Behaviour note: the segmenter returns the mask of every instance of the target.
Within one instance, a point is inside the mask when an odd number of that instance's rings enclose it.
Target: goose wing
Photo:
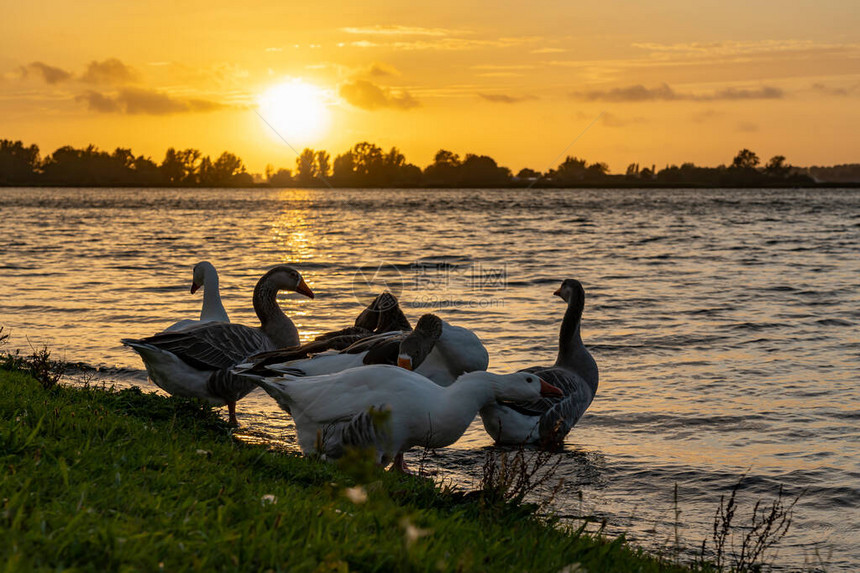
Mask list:
[[[171,353],[193,367],[203,370],[216,370],[228,368],[238,363],[247,357],[258,352],[272,348],[272,342],[258,329],[238,324],[222,323],[207,323],[198,327],[185,329],[175,332],[166,332],[138,340],[123,340],[124,343],[131,342],[143,343]]]

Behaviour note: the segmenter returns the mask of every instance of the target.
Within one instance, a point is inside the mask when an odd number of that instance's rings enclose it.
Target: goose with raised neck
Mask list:
[[[559,333],[559,348],[555,365],[548,367],[531,367],[521,371],[535,373],[563,390],[563,398],[543,399],[530,402],[514,401],[493,402],[481,409],[481,416],[484,427],[497,443],[508,444],[538,444],[548,447],[560,447],[564,439],[585,412],[593,400],[598,388],[599,376],[598,366],[583,342],[581,336],[581,321],[584,308],[585,292],[580,282],[574,279],[566,279],[554,294],[561,297],[568,304]]]
[[[203,288],[203,299],[199,320],[189,319],[180,320],[167,328],[163,332],[171,332],[208,322],[229,322],[229,318],[221,299],[219,285],[219,276],[214,266],[209,261],[200,261],[193,267],[190,294],[196,293],[198,289]]]
[[[235,403],[253,389],[253,384],[234,375],[230,369],[254,354],[298,341],[298,332],[294,324],[283,312],[276,300],[278,290],[289,290],[314,298],[313,294],[298,271],[286,265],[280,265],[267,272],[258,282],[254,291],[254,304],[261,326],[253,327],[233,323],[211,322],[173,332],[166,332],[142,339],[123,339],[122,343],[139,352],[152,382],[172,395],[201,398],[217,405],[227,405],[231,424],[236,424]]]

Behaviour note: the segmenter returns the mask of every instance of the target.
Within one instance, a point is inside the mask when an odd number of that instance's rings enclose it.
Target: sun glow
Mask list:
[[[330,113],[325,100],[325,93],[320,88],[299,80],[293,80],[273,86],[258,97],[258,112],[267,125],[266,129],[274,130],[277,138],[285,140],[292,145],[303,145],[324,135],[328,128],[330,119]]]

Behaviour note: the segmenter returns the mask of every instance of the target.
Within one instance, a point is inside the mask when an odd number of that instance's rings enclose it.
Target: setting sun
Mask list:
[[[325,101],[325,93],[320,88],[299,80],[292,80],[271,87],[258,97],[258,113],[267,125],[267,130],[276,132],[274,136],[296,145],[303,145],[324,135],[329,125],[330,114]]]

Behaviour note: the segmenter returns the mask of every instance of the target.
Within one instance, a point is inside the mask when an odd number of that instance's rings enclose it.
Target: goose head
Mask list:
[[[418,367],[430,353],[442,333],[443,324],[441,319],[433,314],[425,314],[419,320],[414,329],[399,345],[398,366],[410,370]]]
[[[276,290],[283,290],[296,292],[313,299],[315,295],[308,286],[299,272],[290,266],[280,265],[269,270],[260,280],[258,284],[265,284]]]
[[[192,284],[190,290],[191,294],[194,294],[199,288],[204,287],[206,274],[214,272],[214,266],[207,261],[200,261],[193,268]]]
[[[584,300],[585,296],[584,289],[579,281],[572,279],[565,279],[557,290],[553,294],[563,299],[566,303],[571,304],[578,303]]]
[[[354,326],[364,328],[376,333],[389,332],[395,330],[411,330],[411,326],[400,308],[397,298],[389,292],[385,291],[376,297],[371,303],[356,319]]]
[[[472,374],[475,375],[487,375],[494,376],[493,387],[496,400],[518,402],[529,402],[548,397],[563,397],[564,395],[561,389],[546,382],[535,374],[526,372],[520,372],[504,375],[493,375],[483,372]]]

